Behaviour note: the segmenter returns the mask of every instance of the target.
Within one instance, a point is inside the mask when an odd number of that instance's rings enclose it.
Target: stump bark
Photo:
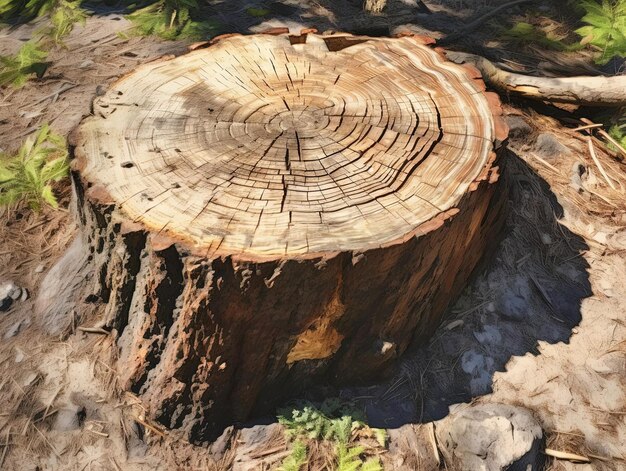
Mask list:
[[[498,239],[505,200],[498,178],[497,148],[506,136],[496,95],[487,93],[477,71],[449,63],[420,37],[378,38],[300,34],[228,36],[180,57],[145,64],[113,85],[107,93],[95,99],[92,114],[73,132],[73,178],[77,212],[96,275],[89,288],[89,300],[104,302],[106,324],[119,332],[119,372],[124,386],[141,395],[151,415],[168,427],[183,428],[194,442],[214,438],[229,423],[270,411],[278,402],[315,383],[354,384],[380,377],[411,342],[428,339],[480,260]]]

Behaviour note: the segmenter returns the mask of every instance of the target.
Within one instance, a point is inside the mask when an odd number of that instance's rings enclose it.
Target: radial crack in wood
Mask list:
[[[497,239],[501,227],[504,201],[495,152],[506,136],[497,96],[486,92],[477,70],[449,63],[421,37],[381,38],[307,35],[230,35],[178,58],[147,63],[114,84],[108,92],[94,101],[93,115],[82,122],[73,135],[76,206],[96,275],[87,298],[104,300],[106,324],[120,332],[120,374],[124,385],[142,396],[151,415],[169,427],[182,427],[195,442],[213,438],[231,421],[270,411],[278,402],[321,380],[341,384],[368,381],[385,373],[410,342],[427,339],[484,254]]]

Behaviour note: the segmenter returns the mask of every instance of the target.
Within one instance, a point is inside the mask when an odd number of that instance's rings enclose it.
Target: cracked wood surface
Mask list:
[[[186,241],[210,254],[273,258],[351,250],[364,250],[397,242],[407,235],[420,234],[419,225],[455,206],[488,162],[494,139],[494,122],[486,95],[464,69],[444,60],[437,52],[410,37],[394,39],[307,35],[298,37],[262,35],[230,37],[176,59],[146,64],[121,80],[94,103],[94,117],[82,122],[76,152],[85,181],[103,188],[131,220],[161,234]]]

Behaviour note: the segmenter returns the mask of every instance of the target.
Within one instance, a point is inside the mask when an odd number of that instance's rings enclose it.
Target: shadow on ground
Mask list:
[[[366,408],[370,426],[395,428],[407,423],[428,422],[446,417],[450,405],[492,392],[494,372],[505,371],[509,359],[529,353],[537,355],[539,342],[554,343],[569,341],[573,329],[581,320],[581,301],[592,294],[587,272],[588,265],[581,255],[588,248],[583,239],[558,222],[564,212],[546,182],[510,150],[504,171],[509,185],[509,204],[506,233],[488,265],[479,272],[449,312],[445,320],[427,345],[412,348],[404,354],[398,373],[392,380],[372,387],[344,389],[339,395],[346,400],[355,400]]]

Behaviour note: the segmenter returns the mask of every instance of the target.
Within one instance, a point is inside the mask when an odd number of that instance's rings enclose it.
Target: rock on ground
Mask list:
[[[23,293],[23,290],[11,281],[0,283],[0,311],[7,311],[15,301],[21,299],[24,294],[27,298],[27,292]]]
[[[449,469],[465,471],[484,471],[515,470],[525,471],[541,469],[543,459],[540,451],[543,435],[540,425],[529,411],[523,408],[504,404],[489,403],[468,406],[464,405],[454,407],[446,418],[436,423],[435,429],[438,443]]]

